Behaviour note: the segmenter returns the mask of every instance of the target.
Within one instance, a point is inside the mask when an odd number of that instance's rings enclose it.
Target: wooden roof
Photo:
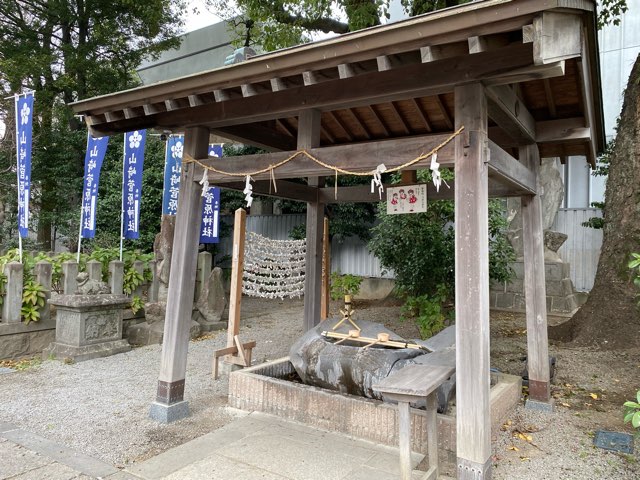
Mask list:
[[[299,111],[314,107],[322,112],[321,147],[450,133],[455,125],[453,88],[461,83],[480,81],[486,86],[489,106],[491,140],[516,157],[518,144],[537,142],[542,157],[585,155],[593,166],[597,152],[605,147],[594,4],[592,0],[483,0],[318,42],[257,56],[245,62],[72,104],[75,113],[82,114],[95,134],[109,134],[145,128],[179,131],[192,126],[205,126],[218,135],[275,151],[296,149]]]

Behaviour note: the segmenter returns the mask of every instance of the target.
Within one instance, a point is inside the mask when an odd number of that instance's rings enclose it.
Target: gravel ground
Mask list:
[[[211,377],[211,355],[214,350],[225,346],[226,331],[202,340],[192,341],[189,350],[185,395],[193,414],[187,419],[170,425],[160,425],[147,418],[148,407],[155,396],[161,350],[160,346],[141,347],[120,355],[74,364],[49,361],[20,372],[0,376],[0,421],[8,422],[120,467],[141,461],[220,427],[234,418],[226,406],[228,383],[225,376],[214,382]],[[621,403],[634,397],[640,371],[640,351],[598,352],[552,345],[549,352],[558,358],[558,369],[553,389],[557,410],[551,415],[528,411],[519,406],[494,441],[494,478],[498,480],[557,479],[640,479],[640,454],[624,455],[597,449],[592,446],[594,432],[599,429],[631,432],[630,427],[622,423]],[[290,346],[301,333],[302,301],[275,301],[245,298],[242,304],[242,340],[257,340],[253,362],[262,362],[287,355]],[[492,312],[492,365],[507,373],[521,374],[526,346],[524,315]],[[417,331],[410,322],[397,322],[398,308],[393,302],[358,304],[356,317],[382,322],[402,335],[410,337]]]

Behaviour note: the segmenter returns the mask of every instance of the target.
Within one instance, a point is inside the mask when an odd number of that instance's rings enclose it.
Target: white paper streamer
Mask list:
[[[201,196],[203,197],[207,194],[209,189],[208,174],[208,170],[204,169],[202,178],[199,183],[199,184],[203,186]]]
[[[381,177],[382,173],[386,172],[387,168],[384,164],[379,164],[376,169],[376,170],[373,174],[373,178],[371,181],[371,193],[375,193],[374,192],[377,186],[380,199],[382,198],[382,194],[384,190],[384,186],[383,186]]]
[[[251,296],[263,298],[289,298],[302,296],[304,292],[306,240],[272,240],[250,231],[245,244],[245,253],[243,275],[243,293]]]
[[[251,207],[252,201],[253,201],[252,192],[252,187],[251,182],[252,178],[248,175],[246,177],[245,183],[245,187],[243,191],[245,195],[245,200],[247,203],[247,208]]]
[[[443,183],[449,188],[450,188],[447,182],[442,178],[441,173],[439,169],[440,165],[437,161],[437,152],[432,155],[430,168],[432,172],[433,183],[438,193],[441,185]]]

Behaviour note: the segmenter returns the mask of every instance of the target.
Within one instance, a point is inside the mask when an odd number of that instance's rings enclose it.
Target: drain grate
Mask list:
[[[633,436],[625,433],[605,431],[600,430],[595,433],[594,441],[594,445],[600,448],[629,454],[633,454]]]

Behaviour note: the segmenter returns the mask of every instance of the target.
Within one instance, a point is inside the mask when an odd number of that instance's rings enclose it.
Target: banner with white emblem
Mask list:
[[[123,199],[122,203],[123,213],[123,220],[122,237],[126,239],[139,239],[139,221],[141,202],[142,181],[144,154],[146,135],[146,130],[136,130],[136,131],[125,133],[123,177]]]
[[[29,210],[31,164],[32,144],[33,112],[34,95],[31,91],[30,93],[15,96],[17,161],[18,201],[18,222],[20,239],[28,237]]]
[[[109,136],[94,138],[89,135],[87,142],[87,149],[85,157],[81,219],[81,238],[93,238],[95,235],[96,211],[99,181],[102,165],[107,148]]]
[[[162,211],[163,215],[175,215],[177,211],[181,174],[182,159],[184,147],[184,137],[181,135],[170,135],[167,141],[165,159],[164,183],[163,196],[163,206]]]

